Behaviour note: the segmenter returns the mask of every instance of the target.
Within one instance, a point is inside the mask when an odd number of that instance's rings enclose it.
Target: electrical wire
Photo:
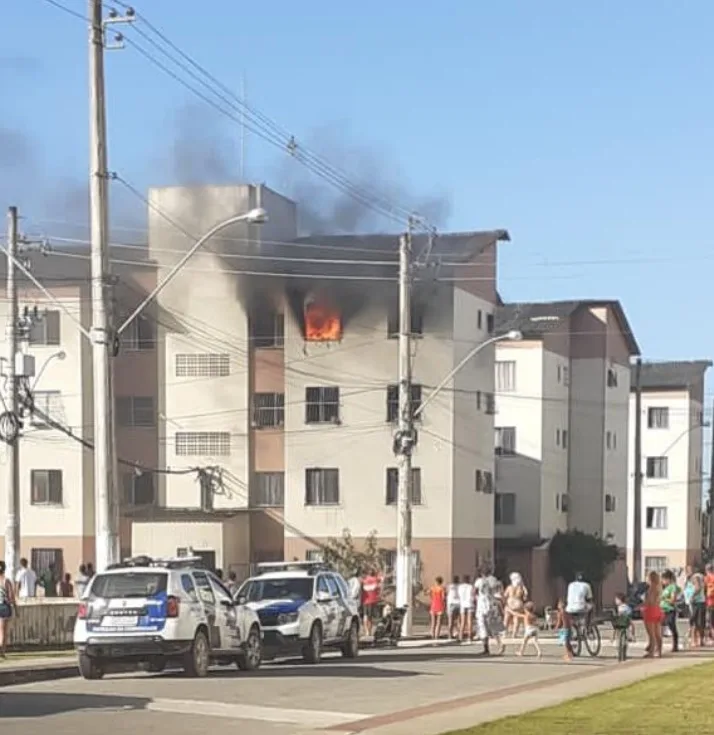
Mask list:
[[[59,431],[83,446],[83,447],[94,452],[95,444],[75,434],[72,429],[60,423],[43,411],[36,407],[31,389],[27,384],[21,398],[24,408],[32,415],[38,416],[46,425]],[[171,475],[183,475],[192,474],[198,472],[199,468],[174,469],[168,468],[150,468],[133,461],[117,457],[117,462],[123,465],[128,466],[143,473]]]

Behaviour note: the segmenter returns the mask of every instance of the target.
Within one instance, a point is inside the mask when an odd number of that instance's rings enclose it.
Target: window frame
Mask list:
[[[517,525],[516,504],[516,493],[510,492],[495,492],[494,513],[494,522],[496,525],[509,526],[513,526]],[[504,501],[507,499],[512,500],[512,520],[504,519]]]
[[[285,471],[254,471],[253,476],[254,482],[251,505],[255,507],[268,508],[282,508],[285,504]],[[267,478],[276,480],[280,477],[279,488],[270,488],[270,483],[266,486],[262,485],[262,480]],[[267,486],[271,491],[263,498],[263,494],[259,491],[264,490]],[[273,495],[277,498],[277,502],[270,502]],[[264,502],[265,499],[269,502]]]
[[[669,473],[668,456],[647,456],[646,458],[645,477],[649,480],[660,480],[669,478]],[[656,468],[660,467],[660,470],[664,469],[662,474],[656,473]]]
[[[115,413],[118,426],[124,428],[154,428],[156,425],[156,405],[153,396],[139,396],[132,395],[128,396],[115,396]],[[138,421],[137,418],[143,411],[149,418],[149,422]],[[141,409],[137,409],[137,403],[141,401],[146,401],[151,402]]]
[[[495,360],[495,393],[514,393],[517,389],[517,364],[516,360]]]
[[[341,505],[340,488],[340,473],[339,468],[331,467],[309,467],[305,469],[305,484],[304,505],[308,507],[334,507]],[[325,503],[324,499],[328,494],[327,490],[334,490],[334,498]],[[311,478],[322,478],[322,487],[314,486]],[[331,477],[334,481],[334,487],[330,487]],[[314,496],[312,494],[315,490],[317,491]]]
[[[652,406],[647,408],[647,426],[648,430],[668,430],[670,427],[670,410],[668,406]],[[664,417],[664,421],[660,422],[656,417]]]
[[[517,433],[517,426],[505,426],[503,427],[494,427],[495,441],[495,454],[499,456],[515,456],[517,453],[516,449]],[[511,441],[504,441],[504,437],[511,437]]]
[[[341,406],[340,399],[340,387],[333,385],[328,386],[305,386],[305,425],[336,424],[341,424],[340,411]]]
[[[285,392],[274,392],[262,391],[252,393],[252,427],[259,430],[266,429],[276,429],[283,428],[285,424]],[[259,405],[262,401],[265,405]]]
[[[33,506],[60,507],[64,506],[63,487],[63,470],[54,468],[33,468],[30,472],[30,503]],[[46,486],[45,491],[46,495],[45,500],[39,497],[39,489],[37,488],[36,481],[42,475],[46,476],[45,482]],[[59,499],[57,499],[57,484],[54,485],[55,494],[55,499],[53,499],[53,477],[57,481],[59,478]]]
[[[385,475],[385,505],[390,506],[396,506],[398,503],[398,467],[387,467]],[[412,467],[411,506],[421,506],[423,503],[422,488],[422,476],[420,467]]]
[[[38,347],[46,346],[49,347],[55,347],[61,345],[61,312],[57,309],[46,309],[40,319],[32,324],[27,333],[27,341],[30,345]],[[39,339],[38,331],[41,330],[41,335]]]

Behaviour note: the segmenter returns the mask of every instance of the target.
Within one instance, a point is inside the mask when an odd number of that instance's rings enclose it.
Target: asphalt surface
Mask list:
[[[377,716],[509,687],[582,674],[615,664],[614,648],[605,645],[599,659],[582,657],[569,665],[562,661],[563,648],[552,644],[543,646],[544,656],[539,662],[533,655],[522,658],[515,657],[515,645],[509,646],[504,657],[482,657],[479,644],[391,650],[362,651],[357,660],[348,662],[337,656],[326,656],[320,665],[310,666],[294,662],[266,664],[257,672],[248,673],[232,668],[217,668],[205,679],[186,679],[178,671],[154,675],[144,673],[111,675],[99,682],[87,682],[78,678],[5,687],[0,692],[0,735],[47,735],[74,735],[79,732],[96,732],[105,735],[151,731],[161,735],[192,735],[206,727],[242,726],[253,735],[285,735],[340,726]]]

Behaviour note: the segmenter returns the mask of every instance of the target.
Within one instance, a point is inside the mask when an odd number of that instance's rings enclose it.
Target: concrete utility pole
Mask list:
[[[399,426],[395,441],[395,451],[398,456],[397,548],[396,569],[396,607],[407,605],[408,610],[404,620],[404,631],[407,635],[411,629],[412,617],[412,566],[411,562],[412,524],[412,466],[411,457],[415,442],[414,421],[411,396],[412,390],[411,357],[411,256],[411,232],[400,237],[399,260],[399,383],[398,387],[399,415]]]
[[[642,467],[642,397],[641,374],[642,360],[638,356],[635,367],[635,422],[634,445],[634,482],[633,505],[633,562],[632,577],[635,584],[639,583],[642,579],[642,484],[643,480]]]
[[[7,351],[5,369],[5,412],[9,415],[8,426],[5,439],[7,443],[6,466],[7,512],[5,538],[5,558],[8,578],[14,581],[19,566],[20,552],[19,426],[18,407],[18,387],[15,366],[17,351],[19,314],[17,284],[15,273],[15,262],[18,251],[18,212],[16,207],[10,207],[8,211],[8,223],[7,238],[8,244],[6,297],[9,307],[7,326]]]
[[[709,561],[714,561],[714,406],[712,409],[712,437],[711,454],[709,460],[710,467],[709,470],[709,499],[707,511],[707,549],[709,557]]]
[[[99,572],[119,560],[119,547],[117,489],[116,477],[117,471],[113,424],[114,401],[112,355],[114,336],[108,321],[108,308],[110,293],[108,245],[108,185],[104,72],[104,27],[101,0],[89,0],[90,36],[89,40],[90,108],[90,199],[92,334],[93,356],[94,443],[95,519],[96,567]]]

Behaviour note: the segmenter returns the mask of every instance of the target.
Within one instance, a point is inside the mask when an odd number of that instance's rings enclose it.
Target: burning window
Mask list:
[[[323,423],[339,423],[339,387],[306,387],[306,424]]]
[[[342,337],[342,320],[340,310],[325,300],[318,300],[313,297],[309,297],[305,300],[304,307],[305,341],[339,341]]]
[[[389,385],[387,389],[387,421],[392,422],[398,421],[399,417],[399,385]],[[412,384],[411,389],[411,408],[412,414],[417,411],[422,401],[422,386],[419,384]]]

